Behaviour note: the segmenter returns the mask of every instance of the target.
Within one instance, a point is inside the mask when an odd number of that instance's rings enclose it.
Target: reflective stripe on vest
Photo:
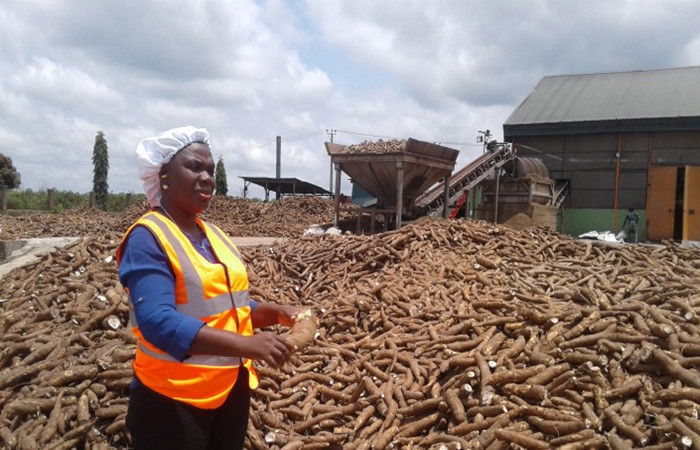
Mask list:
[[[238,366],[244,364],[246,360],[245,358],[231,357],[212,355],[193,355],[180,362],[167,353],[158,353],[151,350],[151,349],[139,342],[138,345],[140,351],[142,351],[150,356],[164,361],[175,362],[179,362],[184,364],[213,366]]]
[[[187,302],[202,304],[205,300],[203,296],[203,285],[202,281],[178,238],[174,235],[170,229],[157,214],[151,213],[142,218],[155,224],[165,236],[172,247],[182,267],[182,272],[185,283],[184,282],[187,293]]]
[[[208,300],[202,304],[197,305],[183,304],[176,304],[177,311],[192,317],[200,318],[212,316],[226,311],[231,308],[232,298],[236,308],[243,307],[249,305],[249,291],[242,291],[229,294],[223,294]],[[129,310],[129,319],[132,327],[138,326],[137,321],[132,309]]]

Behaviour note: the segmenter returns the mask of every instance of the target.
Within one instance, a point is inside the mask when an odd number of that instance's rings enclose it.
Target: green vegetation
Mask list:
[[[88,208],[90,205],[90,193],[82,194],[70,191],[61,191],[53,190],[53,197],[51,202],[49,202],[49,190],[35,191],[29,189],[24,190],[10,190],[6,192],[7,198],[7,210],[31,210],[58,213],[71,209],[80,208]],[[131,194],[121,193],[119,194],[108,194],[105,203],[104,211],[113,212],[120,212],[125,210],[129,206],[145,200],[145,194]],[[129,205],[128,203],[128,196],[132,197]]]
[[[92,159],[93,165],[93,191],[95,195],[96,204],[101,210],[106,210],[109,192],[108,183],[109,160],[108,155],[108,148],[106,140],[102,131],[98,131],[95,140]]]
[[[109,194],[107,198],[105,209],[106,211],[115,212],[120,212],[125,210],[130,206],[139,202],[146,199],[145,194],[131,194],[131,201],[128,205],[127,200],[127,194],[123,193],[119,194]]]
[[[21,177],[14,166],[11,158],[0,153],[0,191],[3,191],[7,189],[14,189],[19,187],[21,183]]]
[[[215,172],[216,195],[222,196],[226,196],[228,191],[227,183],[227,179],[226,172],[222,156],[220,156],[216,165]]]

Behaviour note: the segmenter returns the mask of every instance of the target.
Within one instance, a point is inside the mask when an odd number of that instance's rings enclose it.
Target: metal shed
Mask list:
[[[271,190],[279,196],[292,195],[304,195],[327,196],[333,195],[330,192],[316,185],[294,178],[260,177],[241,177],[244,181],[244,188],[243,197],[246,198],[248,187],[251,183],[263,187],[265,191],[265,201],[269,201],[269,194]]]

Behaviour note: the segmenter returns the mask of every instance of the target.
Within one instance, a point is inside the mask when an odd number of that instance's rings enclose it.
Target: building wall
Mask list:
[[[658,132],[653,134],[653,145],[651,151],[650,164],[655,165],[690,166],[700,166],[700,129],[699,131],[675,132]]]
[[[556,180],[570,180],[569,194],[563,205],[564,211],[558,229],[567,234],[575,235],[598,228],[602,231],[620,227],[628,208],[633,208],[641,213],[646,209],[648,176],[648,167],[652,165],[675,166],[700,166],[700,131],[667,131],[528,136],[509,137],[505,129],[505,140],[515,144],[519,156],[540,157],[550,171],[550,177]],[[618,218],[614,214],[616,204]]]
[[[620,161],[618,200],[618,207],[640,209],[644,208],[646,195],[646,176],[648,160],[648,147],[649,135],[636,134],[623,136],[620,143],[618,135],[612,134],[603,135],[582,135],[520,138],[515,141],[518,155],[529,156],[539,156],[545,162],[552,178],[558,180],[570,180],[570,195],[563,206],[575,208],[613,208],[615,203],[615,191],[618,159],[617,154],[619,149]]]
[[[614,213],[612,209],[582,209],[562,208],[559,212],[557,223],[557,230],[564,234],[573,236],[577,236],[590,231],[596,231],[601,232],[610,231],[617,235],[621,230],[624,219],[628,212],[625,208],[617,211],[617,221],[614,220]],[[646,234],[646,211],[634,209],[640,217],[638,233],[641,240]],[[617,227],[612,227],[615,221]]]

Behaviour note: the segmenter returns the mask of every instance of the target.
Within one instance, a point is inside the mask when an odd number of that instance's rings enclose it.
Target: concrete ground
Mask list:
[[[59,237],[57,238],[34,238],[11,241],[0,241],[0,280],[6,274],[12,270],[30,263],[40,258],[44,254],[49,252],[55,249],[64,247],[78,240],[78,237]],[[246,247],[263,245],[268,246],[272,245],[276,242],[285,238],[254,237],[232,237],[234,243],[239,247]]]
[[[2,259],[0,259],[0,279],[7,273],[14,269],[25,265],[37,260],[40,256],[57,248],[64,247],[80,239],[76,237],[61,237],[57,238],[34,238],[11,241],[0,241],[0,255],[2,255]]]
[[[695,249],[700,249],[700,241],[696,241],[684,240],[686,241],[682,241],[682,246]]]

